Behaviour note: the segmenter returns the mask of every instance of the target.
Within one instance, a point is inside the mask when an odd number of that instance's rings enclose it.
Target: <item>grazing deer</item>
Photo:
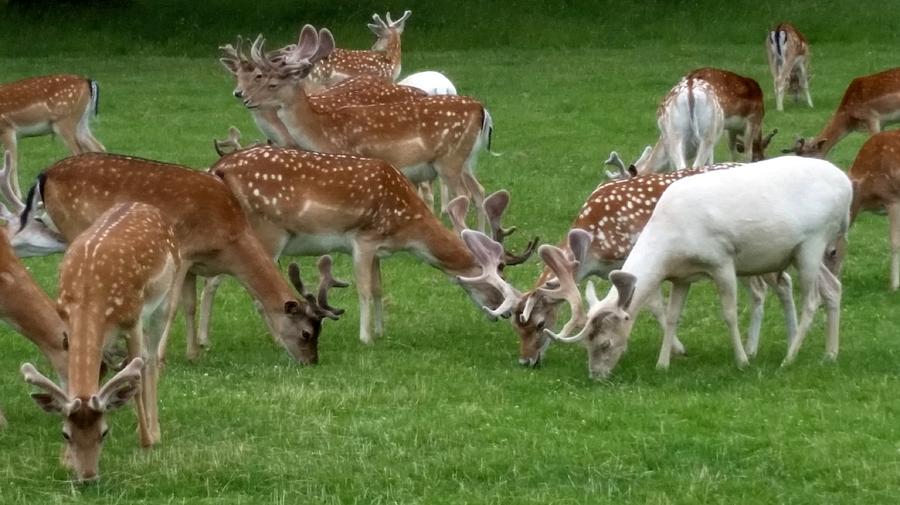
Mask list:
[[[711,85],[724,114],[724,128],[728,133],[728,144],[733,160],[738,160],[738,154],[747,152],[750,161],[760,161],[765,158],[765,150],[777,130],[762,138],[762,122],[765,112],[763,93],[756,80],[728,71],[709,67],[692,71],[688,76],[707,82]],[[751,150],[745,149],[748,144]]]
[[[692,169],[633,177],[627,180],[607,182],[599,185],[587,199],[570,228],[567,240],[559,247],[544,245],[538,251],[546,266],[533,288],[520,298],[511,321],[520,338],[520,365],[537,366],[552,340],[542,331],[554,325],[561,303],[567,301],[571,308],[571,318],[559,334],[566,336],[585,323],[585,312],[577,283],[591,275],[606,276],[613,270],[622,266],[650,218],[660,197],[673,182],[689,176],[739,166],[732,162]],[[749,354],[754,355],[757,350],[767,284],[773,287],[782,304],[786,318],[788,342],[792,340],[797,325],[790,277],[785,274],[749,278],[745,284],[751,296],[752,306],[747,345]],[[648,301],[648,307],[665,332],[666,317],[661,292],[656,291]],[[677,353],[684,353],[684,347],[674,335],[673,344]],[[614,152],[610,158],[624,170],[624,165]]]
[[[478,149],[483,145],[490,147],[491,118],[484,106],[472,99],[455,96],[437,96],[399,103],[342,108],[332,111],[319,111],[312,106],[304,85],[311,69],[332,51],[334,42],[329,30],[323,29],[318,35],[312,26],[306,24],[301,33],[299,43],[289,59],[294,63],[273,64],[263,53],[263,38],[258,38],[251,50],[251,59],[269,75],[246,93],[243,103],[248,109],[280,108],[279,114],[295,140],[302,148],[327,153],[343,153],[382,159],[397,167],[414,183],[429,181],[440,175],[442,186],[442,206],[446,205],[449,195],[467,195],[481,209],[485,191],[475,178],[473,168]],[[479,211],[479,228],[484,229],[484,214]]]
[[[791,23],[781,23],[767,35],[767,54],[771,73],[773,77],[776,100],[776,107],[778,111],[783,111],[783,98],[786,90],[793,94],[795,101],[799,101],[801,91],[805,94],[805,98],[809,107],[814,107],[809,90],[809,50],[806,38]]]
[[[854,198],[851,210],[851,223],[855,221],[860,212],[867,210],[882,209],[886,210],[888,215],[891,247],[890,290],[897,290],[900,285],[900,183],[900,129],[875,134],[865,142],[847,173],[854,185]]]
[[[59,312],[71,331],[68,353],[69,388],[64,390],[27,363],[21,368],[26,381],[45,390],[31,396],[43,410],[64,417],[63,434],[66,441],[67,462],[81,481],[97,479],[102,444],[108,432],[106,413],[123,405],[140,392],[135,402],[141,446],[148,447],[160,441],[157,398],[158,371],[157,364],[157,347],[168,329],[169,313],[174,310],[181,276],[180,248],[172,225],[159,209],[144,203],[118,203],[102,214],[96,222],[76,239],[67,251],[60,268]],[[128,351],[128,365],[101,388],[99,383],[104,349],[114,345],[120,336],[126,339]]]
[[[783,152],[792,152],[799,155],[822,158],[841,140],[852,131],[862,131],[871,134],[879,133],[886,126],[900,121],[900,67],[867,76],[855,78],[844,93],[840,104],[823,130],[815,137],[811,139],[798,138],[792,149]]]
[[[327,111],[351,105],[366,105],[404,101],[426,96],[425,92],[410,86],[399,86],[374,76],[360,75],[343,81],[324,89],[309,97],[311,106],[323,111]],[[265,77],[261,69],[251,62],[242,49],[243,40],[239,36],[235,45],[228,44],[219,48],[222,54],[220,61],[227,70],[235,77],[236,86],[232,94],[237,98],[243,98],[245,91]],[[270,142],[283,147],[298,147],[274,109],[257,109],[250,111],[255,123]],[[289,48],[282,48],[265,56],[271,61],[276,63],[282,61]]]
[[[646,149],[642,155],[634,164],[637,175],[669,169],[680,170],[686,167],[688,158],[694,157],[693,168],[712,164],[715,145],[723,132],[725,116],[714,87],[703,79],[688,75],[680,80],[663,99],[657,110],[657,122],[660,132],[660,138],[652,149]]]
[[[42,256],[64,251],[66,246],[59,234],[45,225],[40,218],[30,220],[24,228],[20,222],[19,216],[25,207],[20,194],[13,186],[12,177],[12,171],[13,161],[11,152],[5,151],[3,167],[0,171],[0,196],[7,203],[0,203],[0,220],[3,221],[7,239],[17,257]]]
[[[447,77],[440,73],[435,71],[424,71],[409,75],[397,83],[400,85],[408,86],[420,89],[431,96],[438,95],[457,95],[456,87],[453,84]]]
[[[182,298],[189,313],[192,309],[195,297],[193,274],[209,276],[224,273],[235,276],[258,302],[271,332],[292,357],[302,363],[316,363],[318,358],[316,345],[324,318],[338,319],[336,314],[320,306],[314,298],[301,291],[299,298],[291,289],[257,238],[238,202],[221,181],[209,174],[192,170],[185,167],[120,155],[90,153],[61,160],[43,172],[31,192],[21,219],[26,225],[42,212],[69,242],[86,229],[110,208],[119,203],[134,201],[158,207],[172,223],[188,273]],[[188,324],[191,333],[194,325]]]
[[[372,15],[373,22],[367,25],[377,38],[371,50],[349,50],[337,48],[311,71],[309,79],[313,91],[331,86],[345,79],[361,75],[370,75],[388,82],[395,82],[401,73],[401,37],[406,22],[412,11],[406,10],[400,19],[394,21],[388,12],[385,21],[377,14]]]
[[[0,85],[0,142],[12,154],[11,177],[13,188],[21,195],[17,174],[17,138],[44,135],[54,133],[60,136],[70,151],[75,154],[93,151],[105,151],[104,147],[92,134],[89,127],[89,119],[98,113],[99,87],[95,81],[74,75],[51,75],[31,78]]]
[[[651,217],[621,268],[610,273],[610,280],[614,286],[603,300],[599,301],[591,283],[586,290],[589,307],[586,323],[577,335],[557,338],[565,342],[583,341],[588,351],[590,375],[595,378],[606,378],[626,349],[634,317],[668,279],[673,285],[667,309],[666,331],[657,366],[668,368],[676,326],[691,283],[701,277],[710,277],[715,283],[721,300],[723,316],[730,330],[735,359],[740,368],[748,363],[737,324],[736,295],[736,277],[782,271],[791,263],[796,267],[804,303],[797,334],[789,347],[785,365],[794,360],[808,330],[821,296],[825,299],[828,328],[826,358],[835,359],[838,351],[838,329],[841,289],[840,281],[823,265],[826,249],[845,233],[848,227],[852,190],[850,181],[841,170],[826,161],[783,157],[719,171],[714,171],[675,181],[661,196]]]
[[[479,306],[500,308],[512,295],[511,287],[499,287],[500,264],[511,265],[524,262],[532,252],[537,239],[519,256],[504,252],[500,242],[511,232],[500,227],[500,218],[508,203],[508,194],[501,192],[491,196],[485,202],[495,240],[480,234],[470,234],[466,240],[460,240],[466,209],[453,213],[458,233],[446,229],[417,196],[412,186],[394,167],[380,160],[261,146],[235,152],[220,159],[209,170],[224,182],[241,203],[264,247],[270,255],[315,255],[342,251],[352,255],[360,306],[360,340],[368,344],[383,333],[382,296],[380,258],[398,251],[408,251],[456,279]],[[208,297],[204,290],[204,311]]]

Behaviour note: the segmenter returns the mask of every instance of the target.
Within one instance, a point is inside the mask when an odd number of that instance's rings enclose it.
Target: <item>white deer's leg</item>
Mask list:
[[[200,307],[199,326],[197,334],[198,343],[202,348],[209,348],[209,337],[214,300],[217,290],[224,278],[221,274],[211,278],[204,278],[204,284],[200,300]]]
[[[730,330],[735,360],[738,367],[743,369],[748,363],[748,359],[744,349],[738,325],[737,308],[737,281],[733,266],[730,264],[713,273],[713,279],[716,285],[720,299],[721,304],[722,316]]]
[[[668,305],[666,312],[666,319],[664,337],[657,364],[657,369],[667,369],[669,365],[672,348],[674,344],[675,336],[684,304],[690,288],[690,283],[673,283]]]
[[[353,245],[353,263],[359,300],[360,316],[360,328],[359,333],[361,341],[366,344],[373,344],[372,325],[372,319],[371,315],[373,302],[373,274],[372,269],[374,265],[375,250],[365,242],[355,241]]]
[[[893,203],[887,207],[889,220],[891,250],[890,273],[890,286],[891,290],[897,290],[900,285],[900,203]]]
[[[816,261],[810,258],[797,264],[799,286],[803,300],[803,304],[797,333],[781,366],[790,365],[795,359],[811,325],[820,302],[817,280],[821,257]]]
[[[791,278],[786,272],[781,272],[777,274],[768,274],[762,277],[775,292],[781,303],[785,319],[787,334],[786,340],[788,348],[796,337],[797,331],[797,315],[796,308],[793,296],[793,286]]]
[[[839,333],[840,311],[842,292],[842,286],[840,280],[830,272],[826,266],[822,264],[819,270],[818,285],[819,293],[824,301],[826,309],[827,325],[827,335],[825,359],[834,361],[837,357],[839,349]]]
[[[759,340],[764,311],[764,302],[768,289],[766,283],[761,276],[753,276],[751,277],[742,277],[740,280],[747,290],[750,298],[751,312],[746,348],[746,353],[750,359],[755,357],[758,350]]]
[[[661,289],[655,291],[649,298],[647,301],[647,308],[658,322],[665,337],[666,325],[666,313],[662,291]],[[676,333],[673,337],[672,351],[677,355],[682,355],[686,353],[685,348],[682,343],[678,338]]]
[[[376,337],[381,337],[384,333],[383,306],[383,300],[382,279],[380,267],[380,260],[377,255],[373,257],[372,276],[372,285],[374,316],[374,332]]]

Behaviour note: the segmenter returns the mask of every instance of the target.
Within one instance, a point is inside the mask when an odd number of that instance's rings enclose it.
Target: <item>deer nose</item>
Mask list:
[[[233,96],[240,99],[244,96],[242,91],[238,89],[235,89],[233,92]]]

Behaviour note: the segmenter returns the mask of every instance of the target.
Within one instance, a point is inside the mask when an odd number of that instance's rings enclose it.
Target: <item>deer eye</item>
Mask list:
[[[268,86],[269,89],[275,89],[277,86],[277,84],[275,83],[270,83]]]
[[[310,332],[306,330],[303,330],[301,334],[302,341],[303,340],[307,340],[311,339],[312,336]]]
[[[65,431],[63,431],[62,434],[63,438],[68,442],[69,441],[71,441],[71,437],[69,433]]]
[[[545,326],[545,321],[543,320],[536,324],[537,331],[538,330],[543,330]]]
[[[606,340],[600,344],[599,349],[604,351],[609,349],[611,346],[611,342],[610,340]]]
[[[110,429],[109,428],[105,428],[101,434],[101,439],[105,439],[109,433]]]

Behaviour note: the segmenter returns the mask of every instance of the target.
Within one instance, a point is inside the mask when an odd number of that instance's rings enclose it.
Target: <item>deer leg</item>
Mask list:
[[[783,102],[785,90],[790,72],[790,67],[787,66],[787,62],[780,67],[774,80],[774,84],[776,99],[776,108],[779,112],[783,111]]]
[[[767,274],[762,277],[773,290],[781,303],[785,319],[787,334],[786,339],[788,348],[796,337],[797,331],[797,313],[793,295],[793,284],[790,276],[786,272],[781,272],[777,274]]]
[[[93,135],[87,123],[87,116],[79,124],[76,130],[76,139],[81,148],[82,152],[105,152],[106,150],[102,143]]]
[[[669,365],[676,332],[684,305],[690,288],[690,284],[685,282],[674,283],[670,294],[668,307],[666,310],[664,337],[656,367],[659,369],[667,369]]]
[[[800,84],[805,96],[808,106],[812,108],[813,106],[813,101],[812,101],[809,89],[809,79],[807,66],[805,60],[797,64],[800,78]]]
[[[187,273],[181,287],[181,304],[185,318],[186,328],[185,336],[186,344],[186,356],[188,360],[193,361],[199,357],[199,347],[197,342],[196,327],[196,288],[197,278],[195,274],[191,273]]]
[[[729,264],[713,272],[713,279],[716,285],[720,299],[723,319],[724,319],[730,331],[735,360],[738,368],[742,368],[746,367],[748,363],[748,359],[744,349],[738,325],[737,308],[737,281],[733,265]]]
[[[376,338],[383,336],[384,332],[383,307],[383,301],[382,278],[380,267],[380,260],[376,254],[373,259],[372,270],[372,286],[374,317],[374,333]]]
[[[1,410],[0,412],[0,430],[4,429],[7,425],[7,423],[6,419],[3,414]]]
[[[477,222],[478,229],[484,232],[486,229],[486,216],[483,205],[485,191],[482,185],[477,180],[473,174],[467,170],[465,170],[462,175],[467,192],[474,204],[478,221]]]
[[[891,249],[890,278],[890,286],[891,290],[896,291],[900,285],[900,202],[891,203],[887,208],[889,221],[889,226]]]
[[[143,447],[149,447],[153,442],[149,427],[146,408],[147,402],[148,367],[145,366],[141,372],[141,384],[139,394],[135,396],[134,400],[136,413],[138,418],[138,425],[140,444]],[[129,360],[142,356],[144,348],[143,339],[142,323],[139,321],[125,333],[128,348]]]
[[[417,191],[419,195],[426,204],[431,212],[434,213],[434,209],[435,197],[432,184],[433,184],[433,181],[423,181],[417,184]]]
[[[665,336],[666,326],[666,313],[662,291],[661,289],[655,291],[653,295],[650,296],[647,302],[647,307],[659,324]],[[684,355],[686,352],[685,347],[675,334],[673,337],[673,346],[672,351],[677,355]]]
[[[204,285],[200,299],[200,307],[199,326],[197,336],[199,346],[205,348],[209,348],[209,336],[214,299],[217,290],[224,278],[221,274],[214,277],[204,279]]]
[[[65,120],[51,124],[54,132],[61,137],[64,143],[73,155],[81,154],[84,152],[77,139],[76,130],[77,124],[69,120]]]
[[[750,298],[751,312],[748,334],[746,345],[746,353],[749,359],[756,356],[758,348],[761,325],[764,313],[764,302],[768,289],[766,283],[761,276],[753,276],[751,277],[742,277],[740,280],[747,290]]]
[[[820,296],[824,299],[826,309],[827,327],[827,335],[825,359],[831,361],[836,360],[839,349],[839,333],[840,311],[842,292],[842,286],[840,280],[823,264],[819,268],[818,287]]]
[[[372,271],[374,266],[375,248],[363,241],[354,241],[353,248],[353,262],[359,300],[360,314],[360,340],[367,345],[373,343],[371,313],[373,302],[373,281],[374,275]]]
[[[737,141],[737,137],[738,133],[734,130],[728,130],[728,145],[732,161],[738,161]],[[746,141],[744,141],[744,148],[746,151]],[[745,136],[746,139],[746,133]]]
[[[803,299],[803,306],[796,336],[789,347],[782,366],[787,366],[795,360],[804,339],[812,323],[820,301],[817,286],[817,280],[821,259],[821,254],[817,259],[811,258],[802,258],[797,264],[799,286]]]
[[[10,152],[11,158],[11,164],[9,168],[9,176],[13,189],[17,195],[22,195],[17,172],[17,139],[15,129],[4,130],[0,135],[0,139],[5,149]]]

